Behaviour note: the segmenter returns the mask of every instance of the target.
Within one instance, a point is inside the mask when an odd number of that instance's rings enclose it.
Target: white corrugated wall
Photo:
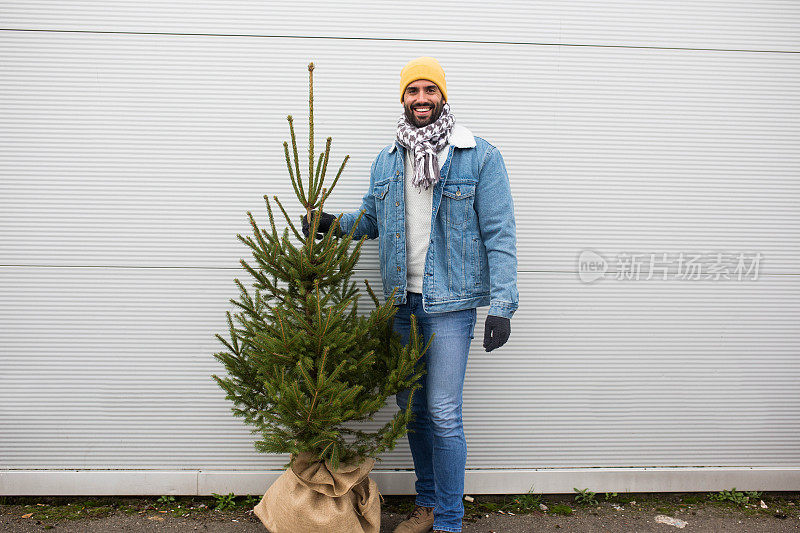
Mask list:
[[[334,163],[349,153],[352,159],[328,206],[330,211],[357,209],[374,155],[391,140],[399,106],[398,71],[412,56],[435,55],[446,69],[451,107],[458,121],[500,148],[510,171],[518,228],[520,306],[508,345],[488,355],[480,348],[486,307],[480,310],[464,391],[464,419],[468,445],[467,493],[602,491],[800,490],[800,67],[800,5],[791,1],[725,2],[546,1],[373,3],[304,1],[284,2],[31,1],[0,6],[0,494],[262,494],[289,457],[257,455],[251,435],[210,376],[225,371],[213,358],[239,276],[238,259],[250,256],[234,235],[249,233],[246,210],[265,220],[264,193],[293,202],[280,143],[288,138],[287,113],[298,117],[301,148],[306,145],[307,62],[315,61],[316,146],[332,135]],[[761,253],[757,280],[615,279],[614,255],[690,253]],[[384,494],[413,494],[414,474],[405,438],[372,471]],[[577,276],[577,257],[589,249],[609,259],[609,274],[592,284]],[[379,284],[376,244],[365,247],[358,275]],[[376,425],[396,409],[392,398]]]

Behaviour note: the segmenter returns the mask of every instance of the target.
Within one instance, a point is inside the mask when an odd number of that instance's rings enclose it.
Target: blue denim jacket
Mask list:
[[[514,209],[509,180],[503,159],[498,149],[460,125],[455,125],[450,138],[449,153],[433,192],[431,230],[424,270],[423,289],[423,309],[430,313],[452,311],[489,305],[488,314],[511,318],[518,306],[516,236]],[[406,247],[404,185],[404,147],[396,141],[380,152],[372,164],[369,187],[359,211],[343,214],[339,225],[344,233],[351,230],[360,212],[365,211],[354,233],[356,238],[366,235],[368,239],[379,238],[380,267],[385,298],[395,289],[395,304],[406,303]]]

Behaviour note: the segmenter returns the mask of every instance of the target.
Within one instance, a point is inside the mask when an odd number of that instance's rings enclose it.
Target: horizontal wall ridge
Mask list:
[[[314,35],[260,34],[168,32],[140,31],[68,30],[40,28],[8,28],[0,28],[0,32],[40,32],[86,34],[141,35],[164,36],[257,38],[276,39],[340,40],[345,41],[397,42],[420,43],[465,44],[488,45],[504,45],[558,47],[581,47],[639,49],[681,51],[726,52],[761,53],[798,54],[800,50],[790,50],[770,49],[766,50],[735,48],[719,48],[672,46],[621,45],[594,43],[544,42],[522,41],[473,40],[459,39],[434,39],[390,37],[357,37]]]

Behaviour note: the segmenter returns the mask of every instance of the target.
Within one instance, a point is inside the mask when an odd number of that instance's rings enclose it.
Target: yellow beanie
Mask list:
[[[443,95],[445,101],[447,101],[447,95],[444,71],[438,61],[431,57],[419,57],[408,62],[401,71],[400,92],[400,98],[402,103],[404,93],[407,86],[413,82],[422,79],[430,80],[438,86]]]

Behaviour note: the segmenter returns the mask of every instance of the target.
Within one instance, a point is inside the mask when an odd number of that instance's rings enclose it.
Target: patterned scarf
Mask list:
[[[437,183],[440,177],[440,170],[437,156],[437,152],[447,145],[456,119],[450,111],[449,103],[445,103],[440,116],[436,121],[425,126],[418,128],[410,123],[404,113],[398,121],[397,128],[397,139],[400,144],[413,151],[414,171],[412,184],[419,188],[423,186],[426,190]]]

